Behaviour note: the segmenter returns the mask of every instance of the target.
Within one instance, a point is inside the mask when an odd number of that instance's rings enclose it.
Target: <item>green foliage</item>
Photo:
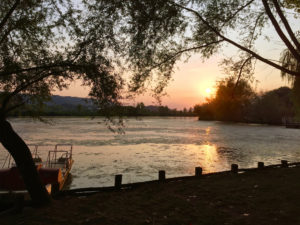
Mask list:
[[[293,50],[291,38],[295,35],[296,31],[292,25],[288,23],[288,14],[283,13],[281,20],[286,20],[286,25],[278,23],[281,12],[298,3],[288,1],[283,5],[281,1],[273,0],[264,0],[260,1],[250,0],[203,0],[199,1],[183,0],[162,0],[122,1],[116,0],[112,1],[105,1],[106,4],[117,6],[119,14],[123,16],[118,26],[124,37],[126,49],[126,58],[130,69],[134,71],[130,88],[134,92],[142,91],[148,87],[149,82],[155,80],[157,85],[153,87],[154,93],[160,95],[164,93],[164,87],[168,84],[177,61],[190,56],[195,53],[199,53],[204,60],[222,50],[225,45],[230,44],[236,47],[239,51],[235,56],[225,60],[224,65],[230,70],[230,74],[245,79],[251,79],[257,59],[284,72],[296,76],[300,76],[299,72],[276,63],[260,54],[256,49],[256,41],[263,34],[268,41],[273,38],[262,32],[265,26],[273,25],[284,44],[295,55],[296,60],[300,62],[300,54]],[[292,31],[288,35],[280,32],[290,25]],[[101,15],[99,11],[93,11],[94,16]],[[94,1],[99,5],[103,1]],[[277,2],[279,6],[279,10],[275,7]]]
[[[14,108],[20,106],[24,107],[28,99],[19,99],[18,94],[29,94],[38,105],[42,104],[51,94],[54,89],[64,89],[73,81],[78,79],[82,80],[83,84],[91,87],[90,95],[96,104],[103,108],[119,104],[125,82],[121,75],[130,69],[132,75],[129,80],[129,89],[133,95],[141,92],[150,87],[154,92],[154,96],[158,97],[164,94],[164,87],[168,84],[177,61],[184,57],[188,57],[195,53],[200,53],[203,59],[207,58],[220,51],[226,43],[232,44],[240,50],[241,54],[236,58],[227,59],[223,63],[234,73],[228,73],[247,80],[253,71],[255,58],[283,71],[294,75],[298,72],[291,67],[282,67],[258,55],[255,49],[255,42],[270,18],[270,14],[266,13],[266,6],[270,7],[271,15],[278,15],[275,6],[276,0],[263,1],[245,0],[203,0],[199,1],[183,0],[145,0],[139,1],[103,0],[83,1],[78,4],[70,0],[54,1],[50,0],[42,1],[38,0],[22,1],[1,1],[0,16],[1,20],[0,35],[0,87],[2,91],[0,98],[2,116],[6,116]],[[286,0],[284,7],[298,7],[297,1]],[[238,35],[238,40],[230,40],[233,33]],[[156,81],[154,86],[149,85],[151,81]]]
[[[252,120],[256,122],[262,123],[275,124],[282,124],[285,118],[291,118],[295,116],[294,106],[291,97],[291,90],[286,87],[282,87],[271,91],[270,91],[259,96],[253,101],[249,115]]]
[[[213,120],[215,119],[213,110],[211,102],[207,102],[209,103],[205,103],[201,105],[198,105],[200,104],[194,106],[194,110],[195,116],[196,114],[199,118],[199,120]]]
[[[290,74],[283,72],[281,74],[282,78],[287,80],[292,86],[292,91],[291,98],[293,102],[296,112],[296,117],[300,118],[300,77],[298,76],[291,76]],[[296,71],[300,71],[300,62],[295,59],[295,58],[288,49],[287,49],[282,52],[280,60],[282,64],[285,68],[288,68]],[[300,8],[300,3],[298,3],[298,4]],[[299,33],[298,35],[298,41],[299,39]]]
[[[139,103],[134,107],[135,106],[115,106],[110,109],[115,112],[115,116],[121,115],[122,116],[132,116],[136,117],[141,116],[173,116],[177,117],[184,116],[195,116],[195,114],[192,108],[191,107],[188,111],[187,109],[179,110],[175,109],[171,109],[167,106],[155,106],[149,105],[151,106],[145,106],[143,102]],[[105,115],[104,113],[100,111],[98,115]]]
[[[223,41],[196,16],[180,7],[176,5],[178,3],[184,6],[190,5],[190,1],[142,1],[143,5],[142,10],[140,5],[134,5],[129,8],[131,16],[128,30],[130,30],[129,36],[133,44],[130,48],[129,58],[133,59],[131,68],[138,72],[134,76],[132,86],[134,91],[141,88],[146,79],[151,78],[154,72],[159,74],[160,81],[155,89],[158,94],[162,92],[164,87],[171,76],[175,62],[185,55],[189,56],[194,53],[201,53],[203,57],[208,57],[217,52],[222,45]],[[193,1],[193,8],[198,9],[202,16],[217,29],[225,31],[237,24],[245,24],[245,28],[249,22],[250,15],[240,18],[234,16],[235,11],[248,1]],[[144,40],[140,42],[136,42],[136,40]],[[143,18],[147,18],[145,22]]]
[[[227,79],[222,81],[219,83],[216,97],[208,100],[208,102],[201,105],[197,105],[193,108],[195,113],[199,118],[199,120],[219,120],[223,121],[246,122],[266,124],[282,124],[285,119],[294,119],[298,112],[297,110],[297,106],[293,100],[293,91],[287,87],[283,87],[261,94],[257,94],[253,92],[247,82],[241,86],[239,92],[237,89],[236,94],[240,94],[241,98],[231,96],[234,89],[234,83]]]
[[[296,116],[299,121],[300,117],[300,80],[297,76],[297,79],[296,77],[293,83],[292,91],[291,96],[292,94],[292,99],[296,112]]]
[[[2,117],[7,116],[11,110],[20,106],[24,107],[28,103],[37,103],[35,109],[41,109],[43,103],[51,94],[54,89],[64,89],[73,81],[78,79],[82,80],[83,84],[91,87],[90,96],[99,107],[108,108],[112,105],[119,105],[121,97],[124,93],[122,88],[125,83],[121,75],[129,70],[133,73],[129,82],[129,89],[133,94],[142,92],[147,88],[152,88],[154,95],[158,97],[164,93],[164,87],[168,84],[177,61],[184,57],[188,57],[195,53],[200,53],[203,59],[207,58],[220,51],[226,43],[232,44],[240,50],[241,54],[237,58],[225,59],[224,64],[229,69],[228,74],[236,76],[238,80],[249,79],[253,71],[255,59],[260,60],[286,73],[295,75],[298,71],[292,66],[284,66],[278,65],[258,55],[255,50],[255,42],[260,35],[262,30],[272,15],[279,15],[275,7],[277,0],[262,1],[246,0],[203,0],[199,1],[181,0],[150,0],[135,1],[105,0],[81,1],[78,7],[72,0],[54,1],[50,0],[42,1],[38,0],[22,1],[2,1],[0,12],[1,23],[0,32],[0,85],[1,93],[0,100]],[[283,7],[298,7],[297,1],[285,0]],[[238,40],[230,40],[232,33],[238,34]],[[289,51],[298,63],[298,58],[288,46]],[[31,99],[19,99],[24,94],[29,95]],[[156,85],[150,87],[148,83],[154,80]],[[269,6],[271,12],[266,13]],[[110,109],[105,111],[110,114]]]
[[[254,92],[246,80],[241,80],[237,83],[233,77],[229,77],[218,82],[217,87],[216,95],[210,102],[215,119],[223,121],[241,121],[245,120],[245,113],[244,113],[249,106],[251,101],[254,96]]]
[[[188,111],[185,107],[183,110],[171,109],[167,106],[145,106],[143,102],[138,103],[136,106],[130,106],[116,105],[105,108],[98,108],[93,105],[89,102],[86,104],[77,103],[76,98],[56,96],[60,98],[56,100],[49,101],[42,105],[42,109],[37,110],[40,116],[93,116],[91,117],[100,116],[106,116],[109,114],[105,111],[109,109],[110,120],[114,117],[119,117],[121,118],[125,116],[129,117],[148,116],[195,116],[193,109],[191,107]],[[18,108],[11,113],[12,116],[22,117],[23,116],[33,116],[34,109],[35,105],[28,104],[24,107]],[[85,99],[79,99],[82,101]],[[110,122],[114,122],[113,120]]]
[[[89,14],[84,15],[84,5],[79,9],[74,6],[72,1],[67,0],[59,1],[48,0],[44,1],[37,0],[21,1],[0,1],[0,16],[1,20],[0,33],[0,87],[1,91],[0,102],[0,111],[1,117],[6,117],[11,111],[20,106],[37,110],[32,115],[38,115],[43,103],[48,100],[53,90],[67,88],[70,82],[80,78],[84,84],[91,87],[90,95],[95,103],[104,107],[118,103],[122,86],[122,80],[119,73],[114,70],[114,56],[113,52],[117,50],[118,46],[114,40],[109,19],[113,20],[113,17],[106,7],[99,8],[102,17],[97,18],[97,24],[88,23],[91,19]],[[19,96],[31,96],[23,99]],[[108,54],[109,49],[112,53]]]
[[[297,0],[284,0],[283,3],[287,8],[294,9],[299,13],[300,13],[300,2]]]

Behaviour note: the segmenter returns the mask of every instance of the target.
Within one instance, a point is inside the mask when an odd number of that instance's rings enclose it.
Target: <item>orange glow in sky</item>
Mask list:
[[[202,63],[200,56],[192,56],[188,63],[179,62],[177,66],[178,68],[173,75],[172,79],[166,89],[167,95],[162,97],[161,105],[166,105],[170,108],[175,108],[180,109],[193,107],[194,105],[202,103],[206,101],[206,98],[211,97],[215,91],[216,81],[226,77],[222,70],[218,65],[221,58],[216,56]],[[256,86],[256,91],[276,89],[275,88],[287,85],[287,82],[282,81],[279,71],[263,64],[258,64],[256,71],[255,78],[259,81]],[[89,89],[90,88],[81,86],[81,82],[78,81],[71,84],[68,90],[64,90],[61,92],[57,91],[53,93],[64,96],[88,97]],[[128,104],[134,105],[139,102],[143,102],[147,105],[157,105],[158,103],[151,95],[151,93],[145,93],[145,94],[136,98],[134,102],[129,102]]]
[[[223,52],[213,56],[210,59],[203,61],[200,55],[194,55],[185,63],[180,61],[176,65],[172,79],[166,89],[165,88],[167,95],[162,97],[161,105],[166,105],[170,108],[175,108],[180,109],[193,107],[196,104],[200,104],[206,101],[206,98],[213,96],[216,85],[216,81],[226,77],[223,70],[219,65],[224,57],[237,55],[237,51],[234,47],[228,46],[225,47]],[[283,86],[288,86],[289,84],[281,79],[280,72],[272,67],[257,61],[254,77],[256,81],[252,83],[252,86],[256,92],[271,90]],[[257,52],[270,59],[278,60],[281,53],[284,47],[278,37],[273,31],[268,30],[265,32],[273,32],[274,36],[269,43],[262,40],[258,43],[257,48],[261,51]],[[88,97],[89,89],[90,88],[81,86],[81,82],[78,81],[71,84],[68,90],[56,91],[53,94],[65,96]],[[158,103],[151,95],[151,93],[144,93],[144,95],[137,97],[134,102],[127,103],[133,105],[139,102],[143,102],[147,105],[157,105]]]
[[[166,105],[170,108],[175,108],[180,109],[193,107],[196,104],[200,104],[206,101],[206,98],[213,96],[216,90],[216,81],[226,77],[227,75],[220,66],[220,62],[227,57],[237,56],[239,54],[236,48],[228,44],[219,52],[210,58],[203,60],[200,55],[195,54],[189,58],[188,62],[184,63],[183,61],[177,62],[172,79],[166,89],[167,95],[162,97],[161,105]],[[289,84],[281,79],[280,72],[272,67],[258,61],[257,60],[254,78],[255,80],[252,84],[253,89],[257,92],[271,90],[283,86],[288,86]],[[263,33],[271,37],[269,42],[263,37],[259,38],[255,47],[257,49],[257,53],[269,59],[278,60],[281,52],[285,49],[284,45],[280,39],[272,26],[271,27],[263,29]],[[65,96],[88,97],[89,89],[88,87],[82,87],[80,81],[76,81],[70,85],[69,90],[55,91],[53,94]],[[144,95],[137,97],[134,102],[127,103],[133,105],[139,102],[143,102],[147,105],[159,104],[151,95],[151,93],[144,93]],[[289,18],[289,19],[295,30],[300,30],[300,26],[299,19],[293,18]],[[228,37],[238,42],[238,33],[233,32],[227,35]]]

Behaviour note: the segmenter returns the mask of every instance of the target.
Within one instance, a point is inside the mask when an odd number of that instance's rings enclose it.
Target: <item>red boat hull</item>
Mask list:
[[[11,190],[22,190],[26,189],[25,185],[21,176],[18,170],[18,168],[14,167],[7,169],[1,169],[0,172],[0,189]],[[63,180],[61,170],[57,168],[43,168],[37,167],[38,171],[43,184],[45,185],[48,184],[58,184]]]

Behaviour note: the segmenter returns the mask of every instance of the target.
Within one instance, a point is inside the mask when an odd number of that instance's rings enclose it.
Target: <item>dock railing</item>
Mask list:
[[[53,168],[55,164],[63,164],[67,163],[64,161],[67,160],[72,159],[72,151],[73,147],[72,144],[57,144],[56,146],[55,144],[54,150],[52,150],[48,151],[47,161],[47,165],[49,168]],[[61,148],[64,150],[59,150]],[[65,149],[68,148],[67,150]]]

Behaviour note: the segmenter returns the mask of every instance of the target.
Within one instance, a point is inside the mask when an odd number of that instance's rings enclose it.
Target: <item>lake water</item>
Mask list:
[[[283,159],[294,162],[300,160],[300,129],[288,129],[278,126],[271,126],[199,121],[195,118],[179,118],[169,117],[165,118],[155,117],[147,117],[138,119],[132,118],[125,120],[125,135],[111,132],[101,118],[58,118],[52,119],[52,124],[47,124],[27,119],[10,119],[14,128],[28,144],[44,145],[40,149],[42,156],[57,143],[73,143],[73,157],[75,161],[71,172],[73,177],[71,188],[102,186],[109,186],[113,185],[115,174],[123,174],[123,183],[152,180],[157,179],[159,170],[165,170],[167,178],[194,174],[194,169],[197,165],[202,167],[204,173],[228,170],[233,162],[244,168],[257,166],[257,161],[263,161],[266,165],[278,163]],[[6,154],[1,145],[0,156],[0,166]]]

